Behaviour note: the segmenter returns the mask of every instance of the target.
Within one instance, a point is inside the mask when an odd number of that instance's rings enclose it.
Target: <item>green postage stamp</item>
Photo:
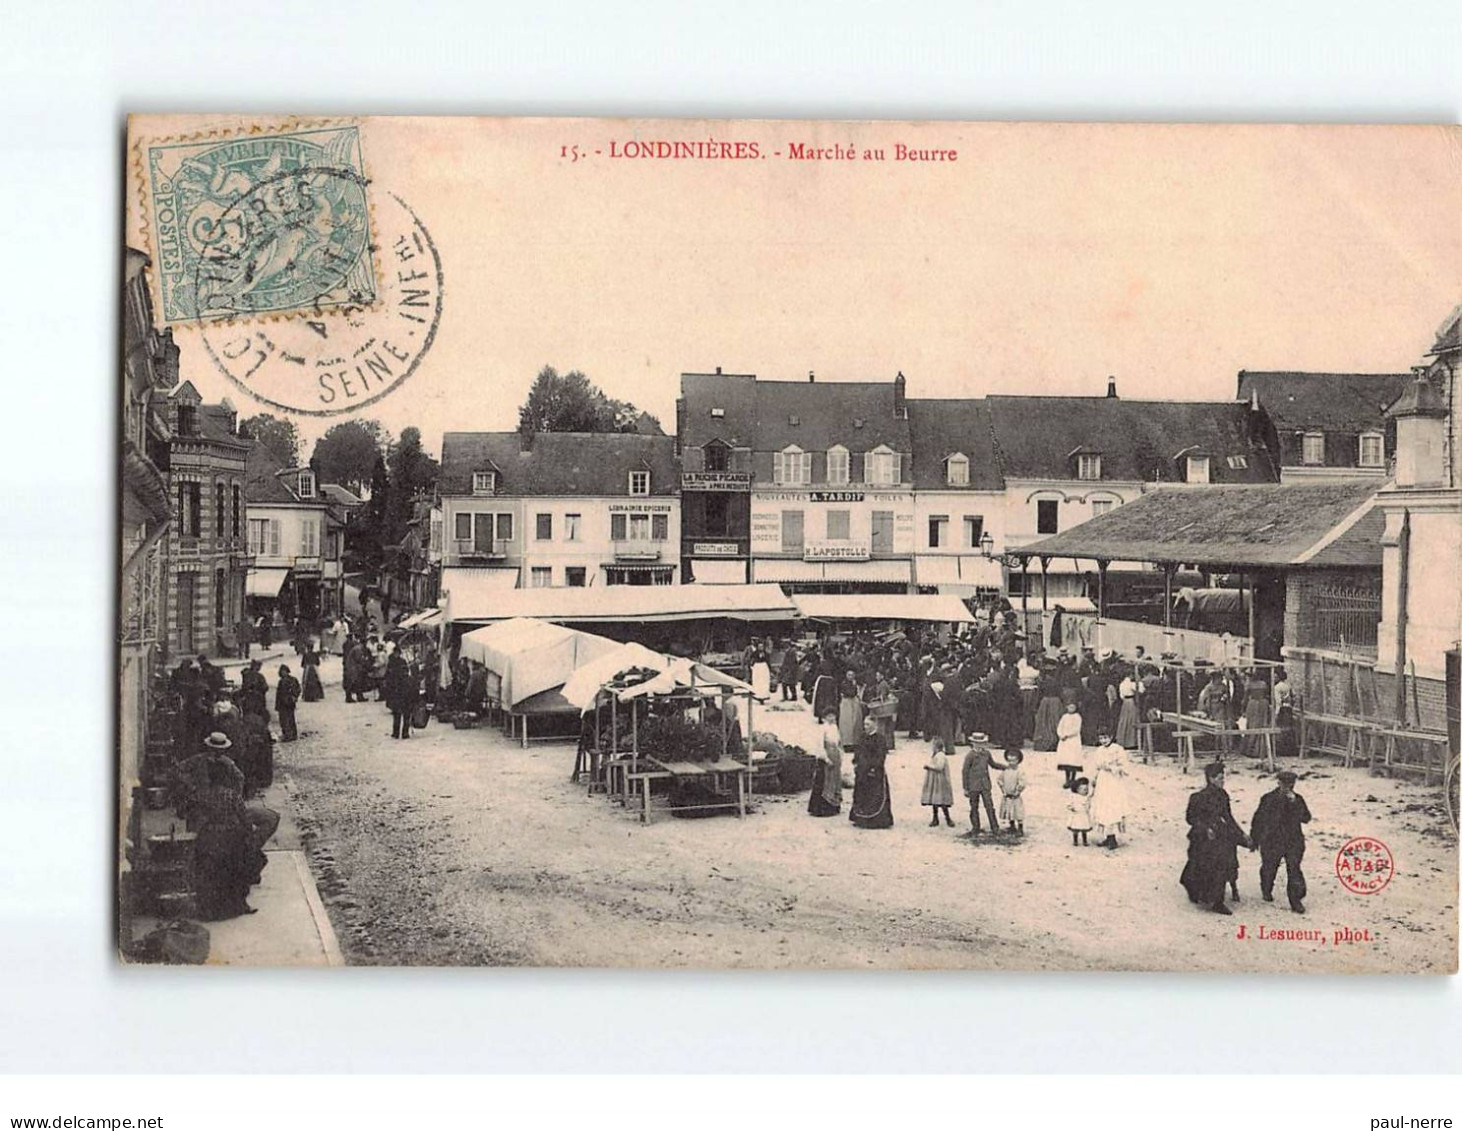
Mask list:
[[[167,323],[211,321],[260,316],[317,315],[336,308],[370,306],[377,297],[370,205],[357,125],[323,125],[277,133],[175,140],[148,144],[144,156],[147,212],[161,311]]]

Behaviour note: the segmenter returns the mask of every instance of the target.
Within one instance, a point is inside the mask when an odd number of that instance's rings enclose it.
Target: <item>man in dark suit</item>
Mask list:
[[[1251,850],[1256,847],[1261,856],[1260,877],[1261,892],[1266,902],[1273,902],[1273,889],[1281,861],[1286,865],[1286,888],[1291,910],[1301,914],[1305,912],[1303,901],[1307,893],[1307,885],[1301,869],[1305,848],[1303,826],[1312,819],[1304,799],[1295,792],[1296,774],[1282,770],[1277,776],[1279,785],[1262,798],[1255,812],[1251,825]]]
[[[294,742],[298,737],[295,714],[296,705],[300,697],[301,685],[291,672],[287,665],[280,665],[275,693],[275,708],[280,724],[282,742]]]

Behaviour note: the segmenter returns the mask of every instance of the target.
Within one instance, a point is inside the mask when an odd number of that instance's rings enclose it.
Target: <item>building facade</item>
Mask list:
[[[169,440],[164,412],[158,410],[178,378],[179,352],[170,330],[157,330],[146,275],[149,260],[141,252],[126,250],[122,311],[123,329],[120,548],[122,566],[119,635],[119,705],[118,728],[121,829],[126,833],[134,789],[140,785],[153,701],[152,691],[167,638],[168,584],[167,551],[172,509],[168,483]]]
[[[237,649],[236,627],[244,610],[246,578],[250,564],[247,550],[244,493],[247,457],[253,443],[238,435],[236,412],[230,403],[204,404],[193,385],[186,381],[168,396],[162,407],[170,437],[168,483],[173,512],[168,535],[168,655],[232,655]]]
[[[627,433],[544,433],[528,437],[507,433],[447,433],[443,440],[439,494],[443,540],[441,589],[458,585],[535,588],[678,584],[681,545],[679,479],[672,437]]]
[[[723,373],[718,369],[712,374],[683,373],[677,408],[675,451],[680,467],[681,531],[680,561],[682,582],[706,584],[746,584],[750,577],[750,527],[754,437],[756,421],[755,376]]]
[[[343,611],[343,546],[345,514],[328,500],[311,468],[282,466],[262,445],[255,445],[248,458],[246,482],[247,547],[252,563],[246,582],[246,610],[251,618],[278,613],[286,624],[298,616],[312,621],[337,616]]]
[[[1377,374],[1239,371],[1237,385],[1237,399],[1262,412],[1268,423],[1266,440],[1276,455],[1284,482],[1368,477],[1380,482],[1386,478],[1395,452],[1395,428],[1386,411],[1407,387],[1411,375],[1404,373]]]

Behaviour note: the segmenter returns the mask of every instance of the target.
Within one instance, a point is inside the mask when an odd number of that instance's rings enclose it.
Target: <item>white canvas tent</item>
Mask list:
[[[499,700],[508,711],[533,696],[564,684],[583,666],[621,647],[617,642],[593,634],[571,630],[555,624],[523,617],[490,625],[463,635],[459,654],[482,664],[500,680]]]
[[[876,594],[872,595],[798,594],[793,598],[801,617],[830,620],[854,620],[923,621],[937,623],[973,623],[975,619],[959,597],[948,595]]]
[[[638,669],[648,673],[645,679],[620,691],[617,698],[630,699],[645,694],[663,694],[680,687],[718,687],[737,694],[754,694],[752,686],[703,664],[659,653],[638,644],[624,644],[577,669],[564,685],[562,692],[565,699],[581,711],[591,710],[603,686],[623,673]]]

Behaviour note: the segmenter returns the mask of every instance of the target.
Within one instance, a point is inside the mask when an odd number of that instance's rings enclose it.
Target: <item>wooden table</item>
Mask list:
[[[1381,768],[1387,776],[1398,770],[1414,772],[1419,769],[1423,775],[1424,784],[1429,786],[1434,753],[1439,777],[1444,769],[1448,746],[1448,738],[1445,733],[1419,730],[1400,727],[1376,727],[1373,736],[1384,739],[1382,753]],[[1398,746],[1401,741],[1413,741],[1421,744],[1422,759],[1420,765],[1395,761]],[[1372,742],[1368,757],[1370,773],[1377,773],[1376,743]]]
[[[1220,738],[1233,738],[1256,737],[1263,741],[1265,769],[1273,773],[1276,767],[1274,739],[1283,732],[1283,728],[1274,727],[1236,728],[1227,728],[1210,718],[1173,712],[1162,712],[1163,720],[1174,725],[1174,737],[1178,739],[1179,751],[1184,760],[1184,773],[1191,772],[1195,768],[1196,758],[1194,743],[1195,736],[1203,735]]]
[[[1375,739],[1383,728],[1382,724],[1358,718],[1317,713],[1304,712],[1299,715],[1299,756],[1302,760],[1310,751],[1341,757],[1345,767],[1352,767],[1364,751],[1368,760],[1373,760]],[[1331,731],[1340,731],[1344,737],[1343,744],[1331,740]],[[1311,742],[1311,727],[1318,728],[1318,741]]]
[[[653,770],[628,774],[641,788],[641,807],[640,818],[643,824],[649,822],[651,781],[667,779],[673,781],[707,779],[714,785],[727,775],[734,775],[736,782],[736,806],[739,819],[745,817],[748,778],[751,771],[747,763],[723,757],[712,762],[670,761],[652,758],[644,759],[647,764],[653,766]],[[725,808],[727,803],[670,806],[669,812],[693,811]]]

